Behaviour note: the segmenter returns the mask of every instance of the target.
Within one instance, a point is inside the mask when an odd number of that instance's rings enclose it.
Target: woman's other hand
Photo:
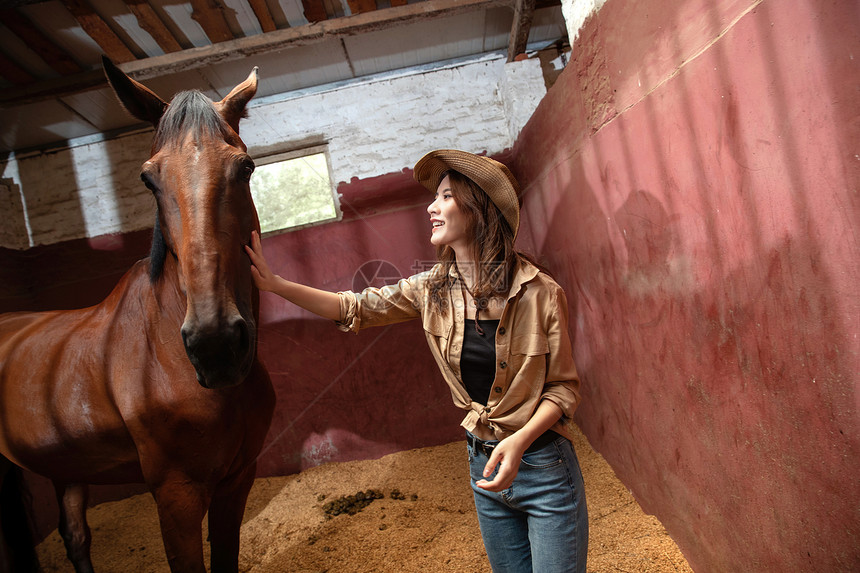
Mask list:
[[[483,479],[476,482],[476,486],[485,490],[495,492],[500,492],[510,487],[516,477],[525,447],[519,444],[515,434],[500,441],[493,450],[483,472],[484,479],[489,477],[498,465],[498,472],[492,480]]]

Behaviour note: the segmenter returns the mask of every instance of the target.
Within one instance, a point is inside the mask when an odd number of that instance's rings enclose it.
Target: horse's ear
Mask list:
[[[215,105],[219,110],[222,116],[237,134],[239,131],[239,121],[246,116],[246,105],[250,99],[254,96],[257,90],[258,77],[258,68],[254,67],[247,79],[236,87],[223,99]]]
[[[103,55],[102,60],[103,66],[107,79],[124,108],[133,116],[143,121],[150,122],[156,127],[168,104],[150,90],[124,73],[109,59]]]

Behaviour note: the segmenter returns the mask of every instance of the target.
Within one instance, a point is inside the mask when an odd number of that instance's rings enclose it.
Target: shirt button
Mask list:
[[[505,369],[507,367],[507,363],[504,361],[503,360],[500,364],[500,368]]]
[[[499,327],[498,332],[499,335],[504,335],[506,330],[505,329],[504,327]]]
[[[501,393],[502,391],[501,387],[498,387],[498,386],[494,388],[494,391],[497,393]]]

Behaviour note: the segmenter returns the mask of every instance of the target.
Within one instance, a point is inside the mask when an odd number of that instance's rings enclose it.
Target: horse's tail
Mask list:
[[[0,506],[0,562],[0,572],[7,570],[13,572],[33,573],[41,570],[37,557],[32,529],[24,501],[29,498],[29,490],[25,487],[22,471],[0,455]],[[9,468],[3,468],[7,463]]]

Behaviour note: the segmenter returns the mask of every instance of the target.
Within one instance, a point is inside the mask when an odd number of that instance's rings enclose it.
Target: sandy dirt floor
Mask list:
[[[479,532],[469,483],[465,441],[446,445],[400,452],[375,460],[326,464],[292,476],[258,479],[251,492],[242,529],[240,571],[250,573],[438,573],[443,572],[490,573]],[[693,572],[657,518],[645,514],[602,457],[593,451],[582,435],[574,443],[584,475],[589,513],[590,535],[587,571],[596,573]],[[93,532],[93,562],[99,573],[168,573],[154,503],[148,493],[120,501],[101,504],[88,510],[88,519]],[[56,530],[37,549],[45,572],[72,572]],[[370,490],[374,499],[358,513],[333,515],[330,503]]]

